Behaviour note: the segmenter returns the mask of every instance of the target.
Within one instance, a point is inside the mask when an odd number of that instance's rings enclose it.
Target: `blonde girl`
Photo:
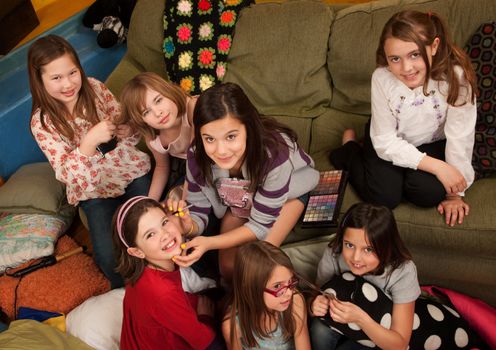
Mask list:
[[[331,153],[331,161],[338,169],[348,169],[350,181],[364,201],[385,205],[392,209],[405,199],[421,207],[435,207],[449,225],[461,224],[469,211],[469,205],[463,201],[463,196],[474,180],[474,170],[471,165],[476,119],[476,78],[468,56],[452,42],[445,24],[439,16],[433,13],[406,10],[393,15],[383,29],[377,51],[376,59],[378,67],[373,74],[371,92],[372,114],[370,124],[366,126],[363,148],[356,142],[353,130],[347,130],[343,136],[343,146]]]
[[[192,97],[187,94],[178,86],[163,79],[157,74],[149,72],[145,72],[137,75],[125,85],[121,95],[121,100],[124,120],[129,120],[129,124],[143,136],[147,146],[152,153],[155,160],[155,165],[150,189],[148,195],[157,200],[161,198],[168,183],[172,186],[184,181],[185,171],[185,160],[187,156],[187,151],[194,137],[192,117],[197,97]],[[170,173],[172,167],[175,174]]]
[[[124,285],[121,276],[114,271],[115,265],[112,248],[111,221],[116,208],[130,197],[148,193],[150,182],[147,172],[151,169],[149,156],[135,148],[140,138],[131,135],[131,130],[127,125],[118,123],[120,116],[120,106],[110,91],[100,82],[85,75],[76,52],[72,46],[63,38],[55,35],[48,35],[35,41],[30,47],[28,53],[28,68],[30,88],[32,96],[32,112],[30,125],[33,136],[53,168],[57,179],[65,184],[68,203],[75,205],[80,205],[87,217],[95,261],[110,281],[113,289]]]
[[[265,241],[258,241],[245,244],[238,249],[234,266],[232,300],[222,326],[222,331],[229,349],[276,349],[283,350],[287,349],[306,350],[310,348],[305,302],[303,297],[296,289],[298,283],[293,266],[288,256],[279,248]]]

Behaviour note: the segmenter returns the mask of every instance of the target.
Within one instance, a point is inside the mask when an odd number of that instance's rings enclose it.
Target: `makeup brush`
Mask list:
[[[180,213],[180,212],[184,212],[187,208],[188,209],[194,205],[192,204],[190,204],[186,206],[180,210],[179,209],[175,211],[173,211],[171,215],[176,215]]]

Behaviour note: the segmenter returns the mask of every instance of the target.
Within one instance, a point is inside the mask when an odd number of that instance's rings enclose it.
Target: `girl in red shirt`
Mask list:
[[[208,298],[187,293],[182,288],[180,271],[173,261],[174,257],[181,254],[182,232],[178,217],[168,216],[164,208],[156,200],[143,196],[138,196],[132,198],[122,205],[116,213],[113,222],[114,232],[113,236],[118,262],[117,270],[126,279],[126,289],[123,305],[123,319],[120,349],[214,349],[218,347],[213,328],[213,304]]]

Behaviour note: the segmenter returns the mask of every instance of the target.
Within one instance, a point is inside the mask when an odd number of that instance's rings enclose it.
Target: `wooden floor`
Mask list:
[[[88,7],[90,5],[96,1],[94,0],[32,0],[32,3],[40,23],[36,28],[18,43],[17,48],[43,33]]]
[[[80,246],[84,246],[88,249],[85,251],[89,254],[92,254],[92,246],[88,230],[86,228],[81,221],[79,214],[76,215],[73,222],[70,228],[66,232],[69,236],[73,238]]]

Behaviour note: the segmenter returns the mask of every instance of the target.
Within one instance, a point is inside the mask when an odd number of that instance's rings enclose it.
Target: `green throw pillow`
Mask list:
[[[50,214],[60,216],[67,218],[72,218],[75,213],[75,208],[67,203],[65,189],[65,185],[57,180],[53,170],[48,162],[27,164],[19,168],[0,189],[0,212],[5,212],[19,214]]]

